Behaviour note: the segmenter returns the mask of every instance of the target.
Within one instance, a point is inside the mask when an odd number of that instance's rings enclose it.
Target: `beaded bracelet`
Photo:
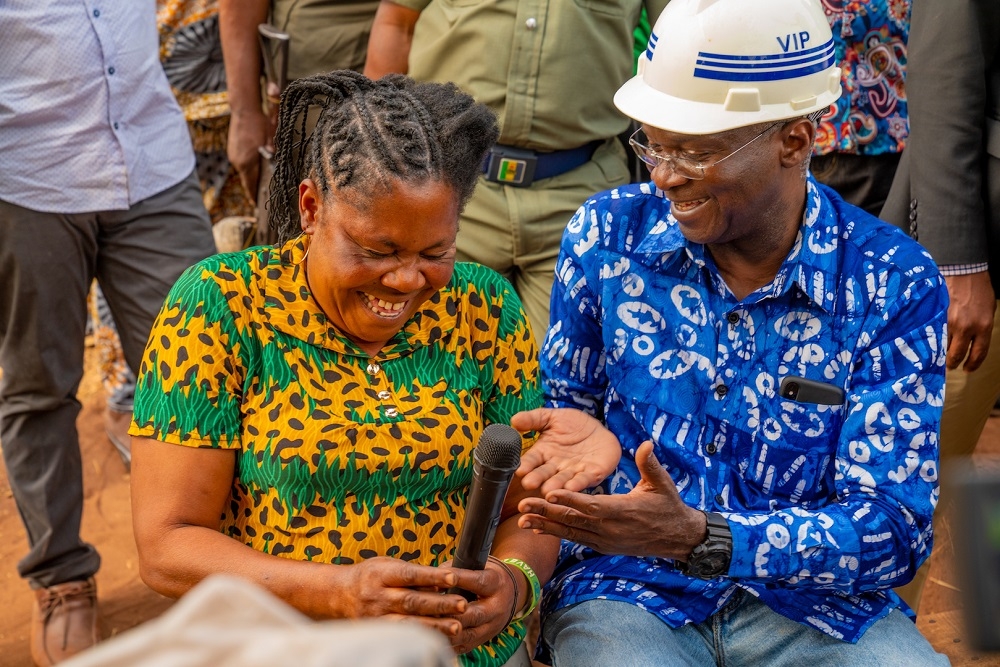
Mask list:
[[[511,611],[504,626],[506,628],[514,621],[514,617],[516,613],[517,597],[517,585],[516,578],[510,566],[495,556],[489,555],[487,559],[498,564],[506,573],[511,582],[514,592]]]
[[[541,587],[537,576],[531,567],[525,561],[515,558],[506,558],[502,560],[503,563],[517,568],[525,577],[529,583],[530,589],[528,602],[523,610],[512,619],[512,621],[519,621],[530,615],[538,605],[541,595]]]

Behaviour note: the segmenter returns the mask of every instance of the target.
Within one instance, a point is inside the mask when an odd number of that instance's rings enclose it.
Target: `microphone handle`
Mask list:
[[[502,507],[514,470],[498,470],[475,464],[469,501],[453,562],[453,567],[472,570],[481,570],[485,568],[500,519]],[[474,594],[454,586],[447,592],[460,594],[470,601],[477,598]]]

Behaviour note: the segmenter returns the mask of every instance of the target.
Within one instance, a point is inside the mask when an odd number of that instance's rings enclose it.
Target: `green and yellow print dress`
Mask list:
[[[458,263],[451,281],[417,312],[376,357],[369,357],[330,324],[309,291],[302,262],[308,240],[300,236],[280,249],[265,247],[211,257],[190,268],[171,290],[152,330],[139,375],[131,434],[185,446],[239,450],[236,475],[220,530],[261,552],[287,558],[346,565],[382,555],[434,566],[451,558],[464,514],[472,472],[472,450],[486,424],[508,422],[513,413],[541,405],[535,343],[515,291],[500,275],[480,265]],[[461,658],[464,665],[503,665],[524,638],[524,626],[514,623],[490,643]]]

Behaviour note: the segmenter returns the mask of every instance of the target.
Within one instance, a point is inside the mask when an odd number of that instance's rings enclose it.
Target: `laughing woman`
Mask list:
[[[296,81],[283,95],[270,216],[284,244],[213,257],[191,268],[174,286],[155,324],[141,369],[135,403],[132,477],[134,525],[143,579],[160,593],[177,597],[211,573],[226,572],[250,579],[314,618],[411,617],[446,634],[465,665],[500,665],[522,659],[523,618],[538,601],[538,581],[551,575],[559,542],[517,528],[516,503],[525,493],[515,478],[486,570],[478,572],[449,567],[471,482],[472,450],[483,428],[541,402],[534,340],[515,292],[500,276],[478,265],[454,263],[458,216],[475,185],[485,153],[499,134],[491,112],[451,85],[419,84],[399,75],[374,82],[352,72],[335,72]],[[438,592],[455,585],[478,594],[477,601]],[[320,109],[315,128],[303,142],[309,107]]]

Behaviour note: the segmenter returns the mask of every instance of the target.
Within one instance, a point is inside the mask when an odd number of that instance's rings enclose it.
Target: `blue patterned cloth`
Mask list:
[[[705,581],[681,575],[667,559],[606,556],[564,541],[560,564],[547,589],[546,610],[598,597],[638,604],[672,626],[704,621],[722,606],[739,585],[779,613],[840,639],[855,643],[873,622],[903,603],[890,589],[909,580],[932,547],[931,518],[938,494],[937,435],[943,398],[947,296],[944,282],[929,255],[903,233],[845,202],[810,177],[803,225],[794,246],[772,283],[737,301],[720,278],[705,247],[687,242],[669,211],[670,204],[651,182],[601,193],[584,204],[568,225],[556,269],[551,326],[541,356],[548,405],[599,413],[624,446],[621,464],[596,492],[627,493],[640,478],[633,457],[638,446],[649,438],[687,505],[725,515],[732,530],[734,549],[729,577]],[[779,380],[792,374],[835,385],[846,391],[846,405],[830,406],[799,403],[777,397]]]
[[[909,127],[904,81],[907,58],[906,51],[909,29],[911,0],[821,0],[835,41],[837,61],[842,70],[841,79],[843,94],[818,124],[815,154],[839,152],[863,155],[877,155],[902,152],[908,135]]]

